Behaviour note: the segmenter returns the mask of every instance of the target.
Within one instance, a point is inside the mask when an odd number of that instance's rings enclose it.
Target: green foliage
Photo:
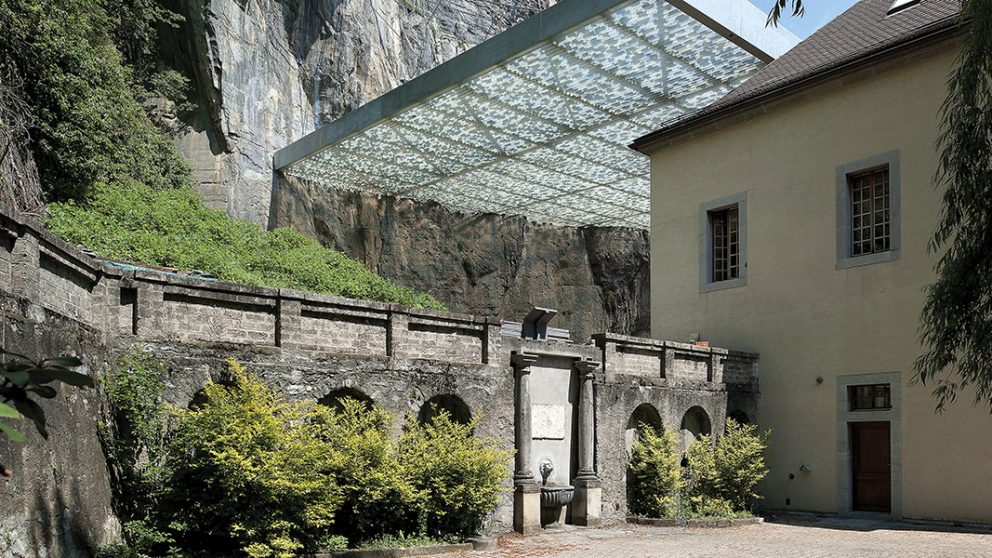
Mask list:
[[[687,451],[690,474],[685,493],[689,500],[690,507],[698,513],[705,509],[712,513],[727,511],[750,511],[755,501],[760,497],[755,490],[768,471],[764,461],[763,452],[767,446],[769,433],[758,434],[756,425],[742,425],[728,418],[725,433],[713,444],[710,436],[701,436]]]
[[[96,181],[121,182],[139,181],[157,188],[182,186],[190,183],[188,165],[177,154],[171,140],[153,124],[135,95],[136,82],[113,41],[112,33],[130,34],[135,31],[115,27],[106,7],[118,7],[119,3],[106,0],[0,0],[0,64],[13,68],[24,80],[26,96],[30,101],[36,128],[31,131],[32,147],[45,191],[50,199],[82,199]]]
[[[926,289],[926,299],[922,313],[921,339],[926,351],[915,363],[916,381],[933,384],[939,412],[966,389],[974,389],[975,401],[992,407],[992,250],[992,157],[992,4],[986,0],[964,0],[961,12],[963,31],[962,49],[948,81],[949,91],[940,113],[939,160],[936,182],[945,188],[939,222],[930,243],[931,252],[942,253],[935,267],[937,277]]]
[[[477,415],[467,424],[456,423],[445,409],[436,408],[434,418],[427,424],[421,424],[412,415],[407,417],[404,432],[399,441],[399,454],[405,478],[419,494],[418,509],[422,531],[433,536],[457,535],[462,536],[470,535],[480,527],[485,516],[493,511],[498,503],[498,495],[503,491],[512,451],[497,449],[495,441],[474,436],[474,430],[482,416]]]
[[[343,499],[334,532],[347,538],[352,544],[383,534],[398,534],[415,526],[418,494],[404,476],[404,471],[391,439],[390,428],[394,419],[380,407],[369,407],[363,402],[350,398],[343,398],[339,412],[320,405],[318,411],[326,422],[333,426],[329,430],[329,444],[343,461],[331,480],[342,489]]]
[[[344,457],[330,441],[335,435],[335,416],[308,402],[291,402],[231,360],[232,385],[209,384],[205,389],[206,404],[198,409],[176,411],[177,424],[169,455],[170,491],[165,502],[165,516],[179,532],[178,538],[183,546],[208,554],[229,554],[236,549],[253,558],[272,557],[287,558],[315,550],[318,542],[326,540],[344,498],[340,486],[330,481],[342,470]]]
[[[442,410],[425,426],[410,417],[398,443],[392,439],[393,419],[386,411],[347,397],[335,408],[310,402],[294,402],[233,362],[229,362],[229,381],[204,388],[205,401],[194,409],[163,411],[161,396],[167,372],[159,360],[135,351],[123,357],[117,370],[102,379],[114,425],[107,446],[116,469],[132,468],[118,497],[132,500],[121,514],[127,543],[99,549],[107,557],[146,558],[150,556],[243,556],[286,558],[325,549],[343,549],[349,544],[368,547],[420,546],[470,534],[495,507],[508,475],[511,452],[495,449],[492,441],[473,436],[478,416],[468,424],[459,424]]]
[[[185,99],[189,80],[174,70],[161,70],[159,61],[156,56],[159,27],[177,28],[184,20],[182,16],[165,7],[162,0],[110,0],[103,2],[110,24],[110,36],[122,56],[124,63],[132,69],[136,85],[136,93],[139,99],[150,97],[163,97],[180,103]]]
[[[755,501],[760,497],[756,492],[756,487],[768,472],[763,455],[770,433],[758,434],[756,425],[742,425],[728,418],[725,432],[714,444],[710,435],[700,436],[686,451],[688,469],[684,478],[675,436],[669,432],[656,433],[649,425],[640,424],[638,441],[633,450],[628,470],[628,504],[632,514],[647,517],[665,517],[696,518],[711,517],[732,518],[749,516]]]
[[[46,439],[48,438],[47,421],[44,411],[34,398],[52,399],[58,394],[52,383],[62,382],[75,387],[93,387],[93,381],[89,376],[75,372],[71,369],[82,365],[81,361],[74,357],[64,356],[36,361],[12,352],[0,348],[0,354],[8,357],[0,368],[0,420],[0,431],[11,441],[21,443],[26,441],[26,435],[7,422],[24,418],[32,421],[37,431]]]
[[[439,539],[425,535],[409,535],[402,533],[396,534],[385,534],[359,543],[355,548],[364,550],[371,549],[380,549],[403,548],[430,546],[434,546],[445,544],[445,540]]]
[[[133,350],[119,358],[117,368],[103,375],[101,383],[105,396],[108,422],[100,428],[101,441],[108,461],[117,515],[123,520],[125,537],[136,556],[141,557],[158,554],[174,545],[173,537],[167,530],[156,525],[155,511],[163,494],[168,472],[165,466],[167,413],[163,406],[162,396],[166,386],[167,371],[163,363],[150,354]]]
[[[668,431],[657,432],[651,425],[641,423],[638,427],[637,439],[633,448],[628,466],[627,477],[627,489],[628,505],[631,513],[636,516],[657,518],[675,516],[677,508],[678,494],[682,487],[680,461],[680,457],[677,451],[677,441],[674,435]]]
[[[140,555],[127,544],[119,543],[100,546],[94,553],[94,558],[140,558]]]
[[[185,270],[201,270],[227,281],[278,288],[289,288],[346,297],[399,303],[421,308],[444,309],[432,296],[401,287],[375,274],[362,264],[291,229],[277,229],[266,233],[254,224],[229,218],[224,212],[207,208],[201,198],[189,188],[158,190],[136,183],[126,186],[97,185],[86,203],[71,202],[52,204],[47,225],[52,231],[72,242],[81,244],[107,257],[151,265],[176,267]]]
[[[728,417],[724,434],[718,438],[714,453],[714,460],[718,476],[721,480],[721,497],[728,502],[734,510],[750,510],[756,500],[760,498],[756,491],[758,485],[769,472],[764,459],[764,452],[767,447],[770,432],[759,434],[755,424],[741,424]]]
[[[766,20],[766,26],[777,26],[782,17],[783,11],[791,3],[793,17],[801,17],[805,15],[805,8],[802,0],[775,0]]]

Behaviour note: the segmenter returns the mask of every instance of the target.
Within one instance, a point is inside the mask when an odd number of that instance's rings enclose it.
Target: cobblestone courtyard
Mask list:
[[[992,533],[987,531],[957,532],[926,525],[913,525],[862,520],[822,520],[778,522],[724,529],[696,529],[631,526],[626,525],[601,529],[580,529],[525,538],[513,536],[503,538],[497,551],[473,553],[474,558],[546,557],[579,558],[825,558],[947,557],[951,558],[992,557]]]

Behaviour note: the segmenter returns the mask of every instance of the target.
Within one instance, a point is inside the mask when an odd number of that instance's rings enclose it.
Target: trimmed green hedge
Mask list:
[[[316,241],[292,229],[284,228],[266,232],[253,224],[229,218],[224,212],[208,208],[197,194],[190,188],[156,189],[137,183],[124,186],[98,184],[92,189],[87,201],[54,203],[49,207],[50,216],[46,224],[50,230],[71,242],[80,244],[106,257],[148,265],[175,267],[186,271],[199,270],[213,275],[225,281],[276,288],[287,288],[345,297],[403,304],[419,308],[444,309],[443,305],[430,295],[405,288],[375,274],[361,263],[339,252],[325,248]]]

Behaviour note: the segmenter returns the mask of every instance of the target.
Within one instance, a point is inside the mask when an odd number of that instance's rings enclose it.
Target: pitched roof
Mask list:
[[[850,8],[716,102],[699,111],[671,121],[658,130],[635,140],[629,147],[637,150],[648,149],[655,141],[703,123],[719,115],[744,106],[758,98],[785,92],[798,83],[823,75],[852,63],[867,61],[876,55],[919,38],[935,34],[953,27],[957,21],[960,8],[960,0],[923,0],[888,15],[893,0],[861,0]]]

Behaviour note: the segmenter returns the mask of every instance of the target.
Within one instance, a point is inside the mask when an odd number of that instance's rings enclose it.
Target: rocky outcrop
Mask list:
[[[563,228],[536,224],[519,217],[458,214],[432,204],[312,189],[296,183],[273,190],[272,156],[276,150],[548,5],[554,0],[518,0],[496,3],[473,0],[183,0],[173,7],[184,14],[187,22],[164,37],[166,61],[194,78],[198,109],[184,117],[187,126],[177,141],[191,164],[206,202],[236,217],[271,226],[293,226],[366,263],[376,272],[404,285],[433,293],[453,310],[513,318],[522,316],[531,305],[551,306],[563,312],[554,325],[573,328],[574,339],[583,339],[594,330],[645,335],[648,327],[648,234],[628,229]]]
[[[519,319],[533,306],[554,307],[561,312],[552,325],[569,328],[575,341],[585,341],[592,333],[606,331],[647,336],[649,325],[649,234],[645,231],[621,228],[565,227],[537,224],[522,217],[490,214],[469,214],[453,212],[437,204],[323,189],[290,178],[280,181],[273,195],[272,226],[291,226],[318,238],[324,243],[366,263],[371,269],[408,287],[430,292],[454,311]]]
[[[463,51],[546,6],[553,0],[516,0],[500,3],[471,0],[173,0],[172,8],[186,17],[183,25],[162,34],[163,61],[192,77],[197,110],[181,117],[185,125],[176,142],[192,165],[202,193],[210,205],[227,210],[232,216],[265,224],[267,219],[274,152],[317,128]]]

